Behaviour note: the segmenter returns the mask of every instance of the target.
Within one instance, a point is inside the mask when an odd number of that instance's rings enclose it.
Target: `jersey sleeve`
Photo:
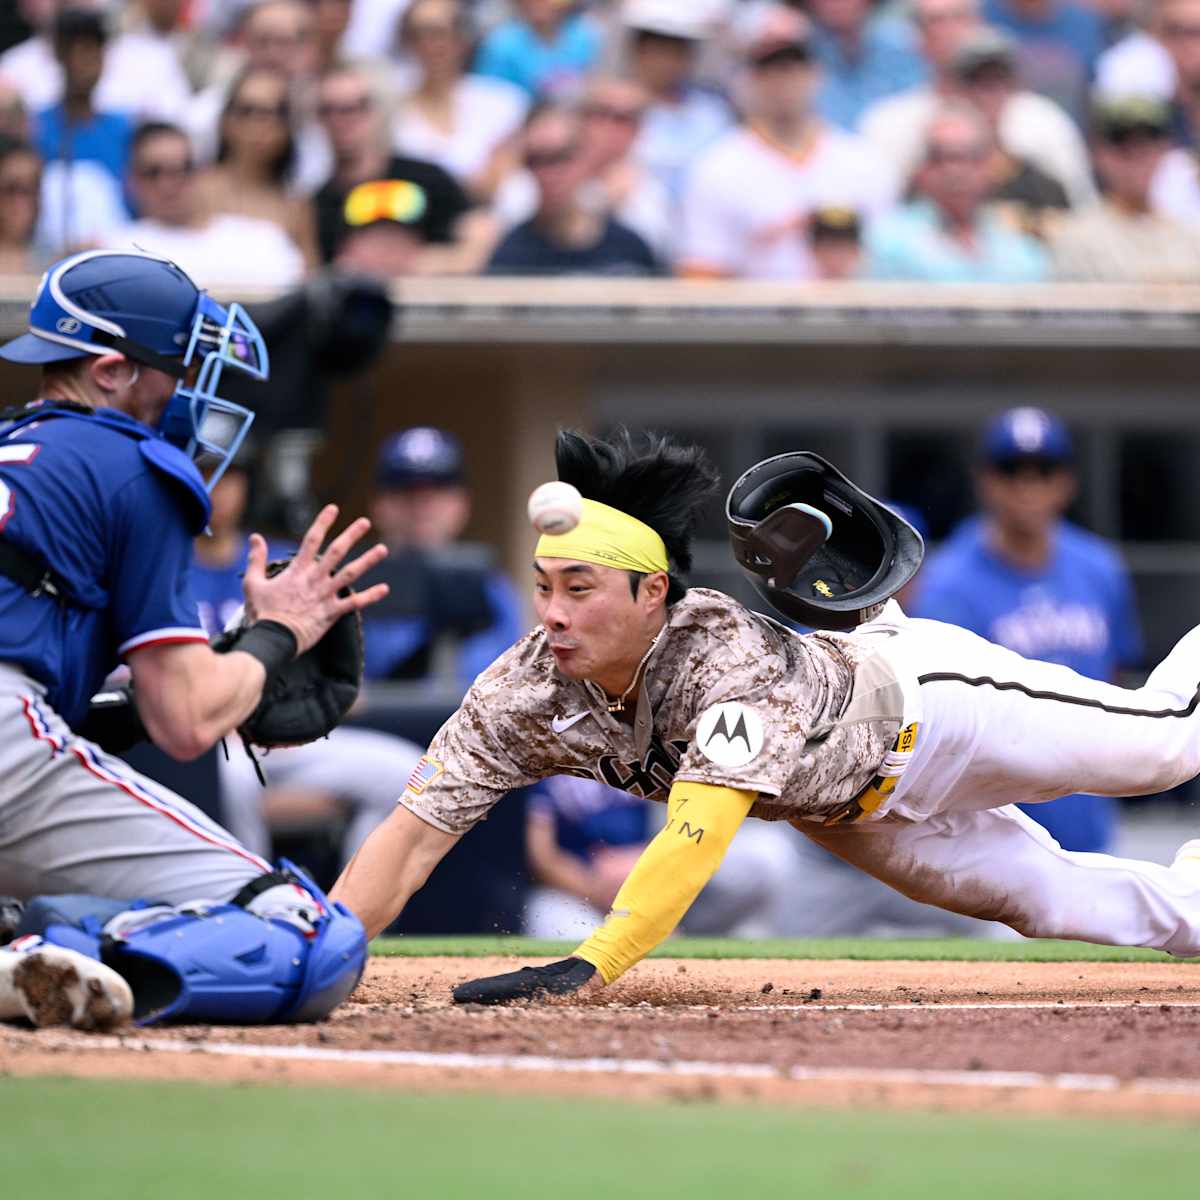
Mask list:
[[[111,512],[108,562],[111,623],[118,650],[121,656],[148,645],[207,641],[191,584],[192,539],[183,509],[167,483],[148,470],[128,482],[114,497]]]
[[[472,688],[460,707],[439,730],[410,777],[398,802],[429,824],[448,833],[460,835],[475,826],[506,793],[536,782],[543,776],[517,760],[519,741],[501,705],[491,702],[478,686]]]

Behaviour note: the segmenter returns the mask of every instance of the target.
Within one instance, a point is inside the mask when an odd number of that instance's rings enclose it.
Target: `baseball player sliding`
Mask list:
[[[495,1002],[544,994],[592,991],[617,979],[668,935],[713,873],[744,819],[785,820],[832,852],[917,900],[1006,924],[1026,935],[1159,948],[1178,955],[1200,955],[1200,842],[1186,844],[1171,867],[1063,850],[1016,806],[1074,792],[1121,796],[1169,788],[1200,772],[1200,627],[1187,634],[1140,689],[1128,690],[1082,677],[1066,667],[1031,661],[951,625],[906,618],[890,596],[914,574],[924,552],[918,534],[817,456],[799,453],[769,459],[743,474],[728,494],[727,517],[734,553],[761,595],[786,617],[827,630],[802,636],[716,591],[685,588],[692,529],[718,481],[699,449],[624,434],[606,442],[564,432],[557,442],[558,474],[584,496],[579,524],[537,541],[532,575],[540,625],[481,675],[414,771],[396,809],[359,850],[332,892],[375,934],[391,921],[449,848],[508,791],[557,772],[589,776],[668,803],[668,821],[635,864],[602,925],[562,962],[466,983],[454,991],[461,1002]]]
[[[215,650],[204,632],[188,581],[193,539],[210,520],[210,496],[194,458],[208,466],[210,488],[237,451],[253,414],[216,392],[225,369],[266,379],[267,353],[259,332],[241,308],[216,305],[172,262],[139,253],[87,252],[51,266],[32,305],[29,332],[0,349],[5,359],[42,365],[42,387],[35,403],[0,414],[0,889],[30,903],[4,923],[18,936],[0,954],[0,1016],[94,1028],[136,1017],[252,1022],[309,1019],[330,1011],[356,984],[367,954],[361,925],[294,870],[275,870],[194,807],[103,750],[145,734],[176,758],[193,758],[268,706],[294,669],[307,669],[332,628],[387,592],[385,587],[338,594],[385,555],[380,546],[341,566],[369,523],[356,520],[317,556],[338,515],[332,506],[320,512],[287,569],[268,575],[263,538],[253,536],[244,580],[247,620]],[[121,658],[131,670],[132,696],[96,706],[90,699]]]

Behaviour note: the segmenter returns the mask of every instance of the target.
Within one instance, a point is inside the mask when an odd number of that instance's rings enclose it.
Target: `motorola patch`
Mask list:
[[[696,743],[704,757],[721,767],[741,767],[751,762],[763,748],[764,736],[761,719],[753,708],[739,702],[727,702],[709,707],[700,717],[696,732]]]

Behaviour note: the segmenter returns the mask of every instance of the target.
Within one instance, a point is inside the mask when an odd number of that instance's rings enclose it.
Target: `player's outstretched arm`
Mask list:
[[[399,806],[374,830],[348,863],[329,894],[330,900],[343,902],[364,925],[368,938],[376,936],[398,916],[409,899],[425,882],[434,868],[460,837],[430,826],[406,808]]]
[[[567,959],[550,965],[464,983],[453,991],[456,1002],[488,1003],[592,990],[602,982],[611,983],[665,939],[673,930],[719,866],[735,833],[758,797],[754,792],[690,783],[676,783],[668,799],[668,822],[647,846],[617,894],[605,923]]]

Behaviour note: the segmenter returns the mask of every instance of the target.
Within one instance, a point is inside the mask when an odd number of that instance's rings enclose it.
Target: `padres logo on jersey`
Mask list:
[[[688,745],[685,740],[664,741],[655,733],[646,755],[640,760],[623,760],[616,755],[604,755],[599,758],[594,768],[560,765],[554,768],[554,772],[594,780],[644,799],[663,799],[668,794]]]

